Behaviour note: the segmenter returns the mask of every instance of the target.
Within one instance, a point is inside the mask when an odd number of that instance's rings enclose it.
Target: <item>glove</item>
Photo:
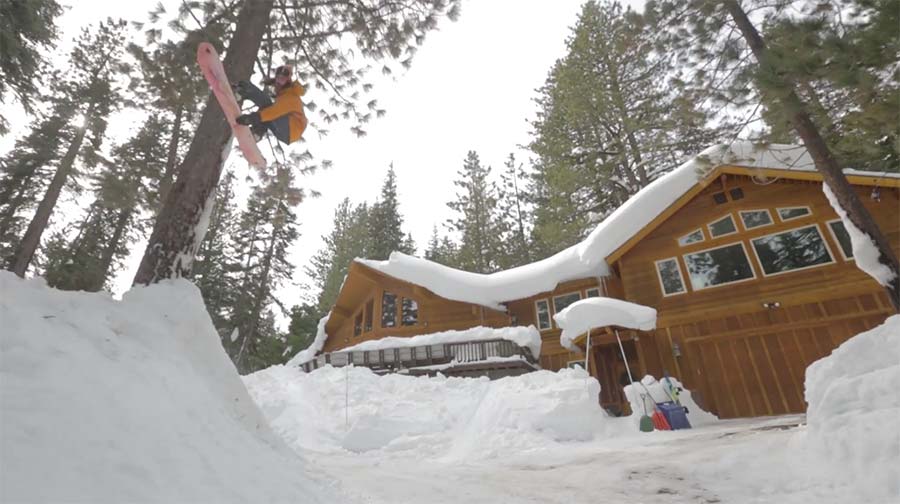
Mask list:
[[[242,125],[248,126],[260,123],[261,119],[258,112],[253,112],[255,113],[241,115],[236,118],[236,123]]]

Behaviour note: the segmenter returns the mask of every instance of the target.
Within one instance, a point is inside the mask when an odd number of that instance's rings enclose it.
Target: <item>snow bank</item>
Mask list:
[[[888,286],[895,277],[895,273],[886,265],[879,261],[881,253],[871,237],[858,228],[849,218],[845,210],[840,204],[830,187],[827,183],[823,183],[823,191],[830,204],[840,218],[850,237],[854,260],[859,268],[872,277],[882,286]]]
[[[630,416],[635,426],[639,425],[640,417],[644,414],[645,408],[648,415],[653,415],[653,403],[672,401],[663,382],[650,375],[646,375],[640,382],[625,386],[623,389],[632,411]],[[714,423],[718,421],[718,417],[700,408],[693,399],[690,390],[686,389],[681,382],[673,377],[668,378],[674,387],[683,389],[678,398],[680,403],[688,409],[687,417],[693,428]]]
[[[808,426],[807,443],[812,456],[836,482],[852,484],[860,493],[860,501],[889,502],[900,497],[900,432],[897,425],[900,417],[900,395],[897,391],[900,375],[900,314],[889,318],[880,326],[855,336],[833,351],[831,355],[814,363],[807,368],[806,377],[807,422]]]
[[[0,502],[332,502],[339,499],[336,491],[324,488],[334,483],[309,474],[307,467],[268,427],[226,355],[204,307],[199,291],[187,281],[164,282],[150,287],[132,289],[120,303],[103,294],[63,292],[50,289],[40,279],[24,280],[0,271],[0,413]]]
[[[556,443],[586,440],[624,428],[634,432],[632,427],[607,416],[598,403],[599,383],[581,370],[541,371],[492,381],[485,378],[414,377],[396,374],[379,376],[364,368],[350,366],[339,368],[327,366],[307,374],[292,366],[275,366],[244,377],[244,383],[274,429],[297,450],[364,452],[374,450],[401,452],[406,456],[418,458],[442,457],[448,460],[481,459],[525,451]]]
[[[728,145],[713,146],[648,185],[618,208],[594,229],[584,241],[543,260],[511,269],[490,274],[477,274],[454,269],[423,259],[395,252],[385,261],[357,259],[360,263],[396,278],[426,287],[436,294],[447,299],[477,304],[504,311],[503,302],[525,298],[539,293],[553,290],[559,283],[576,279],[605,276],[610,272],[604,259],[665,210],[713,169],[723,164],[809,171],[816,169],[804,147],[777,144],[757,145],[750,142],[735,142]]]
[[[655,329],[657,312],[653,308],[617,299],[602,297],[594,297],[581,300],[574,303],[555,315],[554,319],[562,330],[560,337],[560,342],[563,347],[575,352],[581,352],[573,340],[591,329],[602,327],[613,326],[646,331]]]
[[[376,340],[366,341],[353,346],[341,349],[340,352],[353,351],[362,351],[412,347],[436,344],[457,343],[495,339],[501,339],[511,341],[524,348],[528,348],[536,359],[540,357],[541,340],[539,331],[533,326],[519,326],[500,328],[494,328],[478,326],[467,330],[452,330],[411,337],[387,337]]]

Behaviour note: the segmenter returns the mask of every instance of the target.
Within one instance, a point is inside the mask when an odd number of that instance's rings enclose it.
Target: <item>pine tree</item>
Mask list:
[[[240,268],[233,241],[236,229],[238,215],[235,205],[235,174],[231,171],[227,171],[216,191],[216,197],[205,239],[197,253],[197,262],[194,269],[194,280],[202,295],[208,312],[214,325],[223,337],[230,336],[229,321],[237,301],[239,287],[233,272]]]
[[[459,178],[453,183],[463,191],[457,193],[455,201],[449,202],[448,206],[459,215],[454,219],[448,219],[446,227],[460,234],[461,238],[457,259],[457,265],[464,270],[480,273],[489,273],[499,269],[502,246],[496,214],[497,200],[497,186],[488,180],[491,169],[482,165],[476,152],[469,150],[462,169],[458,173]]]
[[[319,321],[323,315],[316,306],[306,303],[292,307],[291,311],[290,322],[286,336],[287,348],[283,356],[283,361],[287,361],[297,353],[309,347],[312,343],[317,333]]]
[[[306,271],[312,279],[319,293],[316,305],[319,313],[328,313],[336,300],[351,263],[356,258],[368,258],[368,224],[370,209],[365,203],[354,207],[346,197],[335,211],[332,230],[328,236],[322,236],[325,244],[313,257]]]
[[[4,1],[0,6],[0,26],[4,27],[0,32],[0,103],[7,103],[6,96],[9,90],[23,106],[28,113],[32,112],[32,99],[37,91],[36,84],[44,81],[43,69],[46,65],[45,57],[40,53],[40,48],[49,48],[57,38],[56,18],[62,13],[62,7],[54,0],[30,0],[26,2],[20,1]],[[0,135],[8,133],[8,121],[0,114]]]
[[[399,204],[397,196],[396,174],[391,164],[382,187],[380,197],[370,209],[368,220],[368,239],[367,258],[377,260],[386,260],[393,251],[405,251],[405,237],[402,229],[403,219],[399,211]]]
[[[424,253],[425,259],[442,264],[449,267],[458,268],[458,246],[447,236],[439,237],[437,227],[433,226],[433,231],[428,244]]]
[[[348,0],[304,4],[258,0],[244,0],[228,5],[212,1],[194,5],[205,9],[204,16],[230,18],[232,11],[237,11],[233,29],[223,31],[221,39],[228,41],[223,66],[231,82],[249,79],[261,49],[270,69],[277,55],[298,66],[297,77],[308,83],[309,87],[331,95],[322,108],[315,103],[306,103],[310,111],[318,107],[319,118],[311,121],[326,124],[343,117],[354,122],[351,129],[359,134],[364,134],[363,125],[380,113],[376,100],[365,101],[364,95],[372,86],[362,80],[371,61],[384,62],[383,71],[390,72],[388,61],[397,61],[408,68],[417,45],[422,43],[427,32],[435,28],[440,15],[456,18],[460,0],[415,0],[401,4],[385,0],[364,4]],[[135,279],[135,283],[150,283],[165,278],[189,275],[192,267],[192,257],[203,237],[200,221],[217,184],[225,158],[221,155],[231,138],[231,130],[218,106],[209,98],[190,148],[178,171],[176,181],[164,202]],[[181,17],[195,16],[191,5],[184,3]],[[348,38],[340,39],[346,33],[357,47],[344,43]],[[338,107],[338,113],[330,110],[331,106]]]
[[[93,30],[85,29],[69,57],[71,66],[66,78],[52,83],[59,91],[60,98],[56,105],[54,116],[62,123],[73,129],[73,136],[63,157],[59,160],[53,177],[27,229],[18,244],[14,256],[8,260],[9,269],[18,275],[23,276],[34,255],[63,187],[73,172],[76,160],[80,157],[87,166],[95,166],[99,160],[98,151],[106,132],[107,118],[111,111],[119,105],[120,95],[113,82],[114,74],[119,68],[120,48],[124,38],[125,22],[110,19]],[[77,124],[76,114],[80,114],[81,124]]]
[[[537,156],[532,192],[536,194],[534,235],[544,253],[554,252],[581,240],[592,224],[591,215],[606,215],[660,175],[676,167],[685,156],[697,152],[714,141],[715,134],[704,126],[709,118],[696,104],[695,96],[682,89],[678,95],[667,82],[676,69],[665,53],[654,51],[655,25],[616,2],[587,1],[567,42],[568,53],[552,69],[537,101],[540,108],[537,119],[533,121],[534,135],[530,148]]]
[[[529,214],[526,206],[529,198],[526,189],[521,183],[528,178],[521,165],[516,166],[515,156],[511,152],[501,173],[501,185],[498,200],[497,210],[503,248],[503,252],[500,258],[500,269],[507,269],[532,262],[532,257],[528,238]]]
[[[797,92],[803,81],[798,79],[796,70],[779,59],[777,50],[773,52],[747,14],[748,10],[764,20],[793,15],[798,11],[794,2],[777,2],[773,5],[757,0],[716,2],[700,0],[677,2],[670,0],[648,3],[648,13],[661,20],[660,26],[668,26],[661,39],[672,51],[684,54],[685,61],[701,68],[708,66],[710,61],[697,61],[706,58],[712,59],[716,69],[724,73],[711,76],[703,72],[696,72],[697,81],[708,85],[715,78],[717,86],[723,89],[724,100],[738,104],[754,98],[754,94],[740,87],[741,80],[731,81],[731,76],[736,74],[745,79],[750,78],[759,94],[777,104],[783,118],[791,124],[812,158],[817,169],[854,225],[873,240],[879,252],[879,262],[887,266],[894,275],[885,287],[895,309],[900,311],[900,265],[890,245],[844,176],[838,161],[810,114],[810,108]],[[683,38],[686,33],[693,35],[687,39]]]
[[[151,116],[132,138],[112,150],[112,159],[101,161],[102,171],[96,175],[93,184],[94,199],[85,215],[76,227],[77,232],[71,240],[64,239],[62,234],[55,236],[45,255],[47,262],[44,275],[49,285],[60,289],[95,291],[107,288],[128,253],[129,236],[133,236],[140,231],[140,211],[147,208],[155,193],[155,188],[164,169],[166,124],[161,117]]]
[[[276,300],[274,292],[280,284],[291,277],[294,267],[287,259],[287,250],[299,236],[296,214],[293,209],[303,199],[303,193],[294,186],[293,176],[289,168],[277,165],[275,176],[254,189],[248,201],[247,208],[241,217],[240,228],[236,234],[236,242],[243,264],[237,280],[239,291],[236,302],[232,308],[230,323],[232,330],[238,329],[238,337],[234,345],[226,345],[239,372],[246,373],[258,368],[261,353],[271,343],[268,339],[277,337],[269,308]]]

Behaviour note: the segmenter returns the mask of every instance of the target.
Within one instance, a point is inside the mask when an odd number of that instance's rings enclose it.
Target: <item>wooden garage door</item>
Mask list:
[[[774,319],[771,311],[740,315],[739,319],[756,322],[733,331],[683,338],[693,370],[694,386],[701,389],[706,407],[722,418],[744,417],[805,412],[806,406],[803,392],[806,368],[815,361],[830,354],[832,350],[854,335],[880,324],[886,316],[882,310],[860,310],[853,298],[854,309],[840,305],[842,300],[824,302],[805,306],[803,312],[784,308]],[[776,322],[771,324],[759,324],[761,320]]]

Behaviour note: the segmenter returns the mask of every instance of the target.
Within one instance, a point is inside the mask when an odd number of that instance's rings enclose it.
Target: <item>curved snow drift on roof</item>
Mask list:
[[[553,290],[559,283],[582,278],[606,276],[610,270],[604,259],[650,222],[716,167],[727,164],[731,165],[811,171],[816,168],[804,147],[777,144],[755,145],[750,142],[736,142],[730,145],[714,145],[672,171],[662,176],[641,190],[613,212],[593,230],[585,240],[543,260],[492,274],[479,274],[454,269],[423,259],[394,252],[387,261],[356,259],[360,263],[393,277],[422,286],[447,299],[476,304],[503,311],[502,303]]]

